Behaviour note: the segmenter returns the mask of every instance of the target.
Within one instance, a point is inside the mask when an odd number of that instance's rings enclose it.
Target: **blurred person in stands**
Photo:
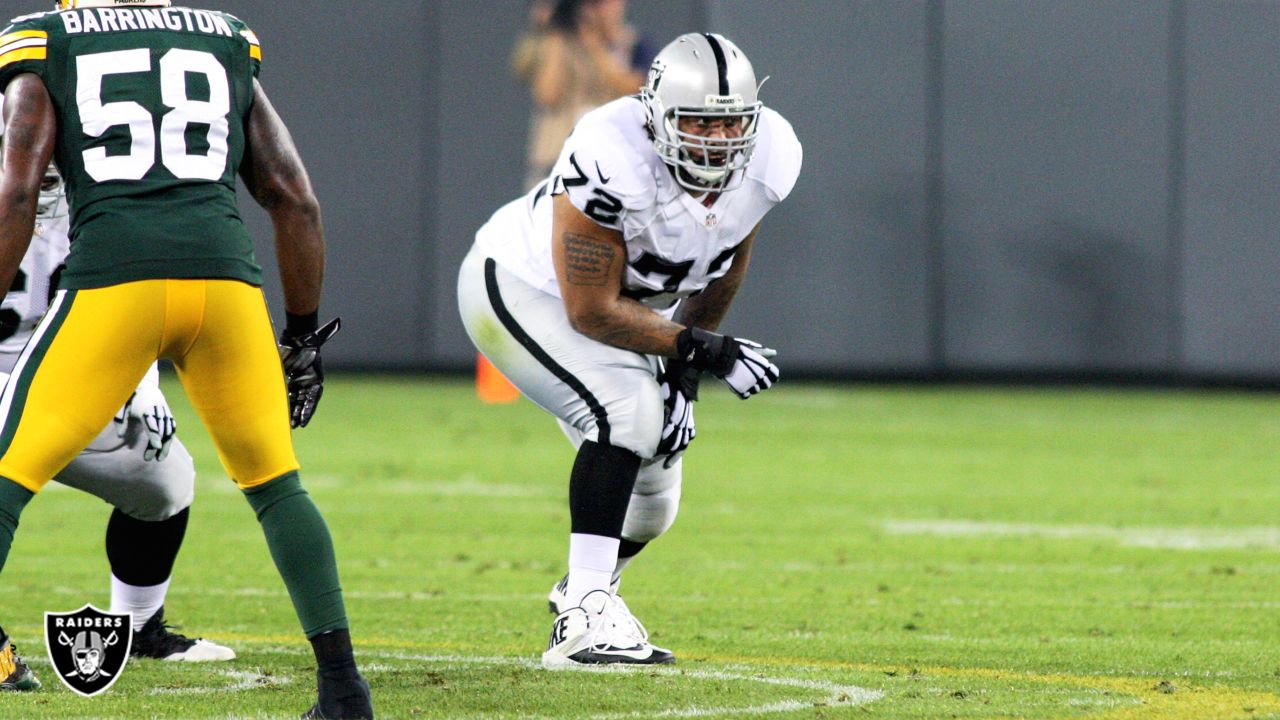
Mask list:
[[[626,0],[533,0],[530,9],[530,29],[518,43],[512,59],[514,73],[531,88],[534,103],[524,186],[529,189],[547,177],[575,123],[587,112],[615,98],[636,93],[645,82],[646,72],[657,51],[626,20]]]

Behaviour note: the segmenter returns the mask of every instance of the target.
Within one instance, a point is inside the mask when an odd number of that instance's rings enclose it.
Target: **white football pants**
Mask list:
[[[622,536],[635,541],[648,541],[665,531],[674,520],[680,496],[681,462],[664,469],[665,456],[654,458],[665,415],[657,380],[658,358],[606,345],[582,335],[572,328],[561,299],[528,285],[473,247],[459,269],[458,298],[462,322],[474,344],[526,397],[560,420],[561,427],[576,448],[584,439],[628,449],[643,458]]]
[[[173,438],[166,457],[159,461],[144,461],[144,452],[148,446],[147,434],[140,420],[130,417],[125,438],[118,437],[113,425],[108,427],[84,450],[54,477],[55,481],[85,491],[102,499],[135,519],[152,522],[168,519],[190,506],[194,497],[194,466],[192,457],[177,437]]]

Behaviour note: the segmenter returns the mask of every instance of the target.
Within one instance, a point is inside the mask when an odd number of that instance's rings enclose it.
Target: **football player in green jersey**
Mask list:
[[[306,426],[322,393],[321,346],[338,328],[317,323],[325,252],[319,206],[291,137],[257,80],[262,55],[257,38],[240,20],[222,13],[170,6],[169,0],[60,0],[60,11],[19,17],[0,33],[0,89],[7,135],[0,163],[0,287],[8,287],[30,240],[43,171],[53,158],[66,180],[71,214],[72,250],[50,309],[33,334],[0,398],[0,570],[7,556],[20,513],[29,500],[104,427],[158,357],[171,360],[193,406],[210,432],[220,459],[253,508],[318,663],[318,700],[304,718],[371,718],[369,687],[356,668],[331,537],[323,518],[301,485],[289,427]],[[236,175],[272,218],[287,319],[277,347],[260,286],[261,274],[234,197]]]

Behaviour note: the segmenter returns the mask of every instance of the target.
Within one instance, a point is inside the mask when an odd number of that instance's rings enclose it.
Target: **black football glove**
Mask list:
[[[722,335],[697,328],[685,328],[677,337],[677,348],[681,361],[696,369],[709,371],[725,382],[743,400],[768,388],[779,378],[780,369],[768,359],[776,356],[776,351],[749,340]]]
[[[340,318],[336,318],[316,330],[299,336],[292,336],[286,331],[282,332],[279,343],[279,348],[288,394],[291,428],[305,427],[310,421],[322,396],[324,377],[320,355],[320,347],[340,330]]]

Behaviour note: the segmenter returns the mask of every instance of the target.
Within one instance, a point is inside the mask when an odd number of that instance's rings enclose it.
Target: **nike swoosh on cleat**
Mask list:
[[[645,660],[654,655],[653,649],[638,646],[631,648],[618,648],[614,647],[604,648],[588,648],[571,656],[571,659],[589,663],[605,661],[615,658],[625,658],[631,660]]]

